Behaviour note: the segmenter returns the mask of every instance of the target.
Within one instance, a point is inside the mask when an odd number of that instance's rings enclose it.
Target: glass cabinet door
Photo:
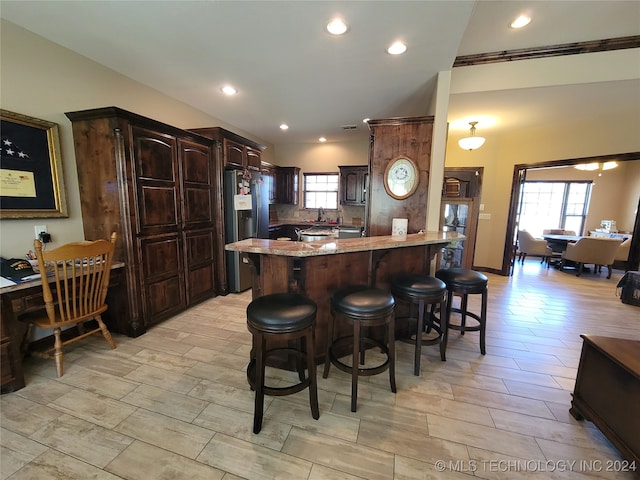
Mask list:
[[[451,231],[464,235],[465,239],[452,241],[441,250],[437,263],[439,268],[461,268],[472,269],[479,212],[480,202],[479,204],[483,167],[461,167],[459,168],[445,168],[441,204],[440,227],[441,231]]]
[[[463,204],[456,202],[443,202],[442,207],[442,231],[453,231],[464,234],[466,229],[466,221],[468,217],[468,205]],[[464,244],[465,240],[455,240],[442,248],[441,255],[440,268],[462,267],[463,263]]]
[[[473,250],[467,248],[468,240],[470,236],[475,235],[475,227],[471,223],[475,224],[473,214],[474,199],[469,199],[460,200],[442,199],[441,224],[441,231],[454,231],[464,235],[468,238],[461,240],[455,240],[442,248],[439,263],[439,268],[471,268],[472,262]]]

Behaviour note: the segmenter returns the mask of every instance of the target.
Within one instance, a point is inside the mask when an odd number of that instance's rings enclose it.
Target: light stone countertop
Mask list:
[[[423,233],[408,234],[403,241],[389,236],[382,236],[339,239],[335,238],[311,242],[301,242],[277,240],[258,239],[252,238],[225,245],[226,250],[250,253],[277,255],[283,256],[302,257],[379,250],[391,249],[415,246],[439,244],[444,245],[454,240],[464,240],[465,236],[455,232],[427,232]]]

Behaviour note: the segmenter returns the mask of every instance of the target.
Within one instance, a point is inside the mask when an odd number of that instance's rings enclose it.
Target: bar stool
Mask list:
[[[253,337],[253,346],[247,371],[247,377],[251,388],[255,390],[254,433],[259,433],[262,425],[264,402],[264,395],[279,396],[294,394],[308,387],[312,416],[317,420],[319,416],[314,344],[314,330],[317,306],[312,300],[303,295],[291,293],[277,293],[263,296],[252,301],[247,308],[247,326]],[[296,356],[296,364],[300,382],[286,387],[270,387],[265,385],[265,374],[266,358],[276,352],[284,352]],[[275,340],[282,341],[296,340],[297,348],[281,347],[266,350],[267,341]],[[306,353],[302,348],[302,337],[306,342]],[[304,373],[305,365],[308,371],[308,379]]]
[[[483,274],[472,270],[460,268],[439,269],[434,276],[444,281],[447,287],[447,307],[446,320],[448,324],[448,328],[460,331],[462,336],[466,331],[480,331],[480,350],[482,355],[486,354],[485,344],[486,328],[486,315],[488,286],[488,278]],[[480,316],[476,313],[468,311],[467,304],[469,294],[481,294],[481,311]],[[461,320],[459,325],[451,323],[451,312],[461,313]],[[453,294],[461,296],[461,304],[460,308],[452,308]],[[471,317],[479,323],[470,326],[466,324],[466,317]]]
[[[395,370],[395,327],[394,316],[395,302],[393,296],[389,293],[379,289],[366,286],[351,286],[342,289],[333,294],[331,301],[332,318],[329,323],[328,335],[323,378],[327,378],[331,364],[352,376],[351,411],[355,413],[357,406],[358,376],[370,376],[389,370],[391,392],[396,393]],[[367,346],[379,347],[386,356],[385,361],[375,367],[359,367],[365,364],[365,351]],[[342,319],[353,326],[353,331],[352,335],[334,339],[337,319]],[[386,326],[383,343],[362,333],[362,327],[374,327],[377,326]],[[352,365],[341,362],[336,352],[340,350],[345,351],[348,346],[352,351]]]
[[[397,301],[402,301],[410,303],[409,317],[401,320],[415,321],[415,340],[412,336],[399,338],[399,340],[415,345],[414,362],[414,375],[420,376],[421,350],[422,345],[432,345],[439,344],[441,360],[446,362],[447,324],[447,316],[440,313],[440,320],[435,315],[435,305],[439,304],[439,312],[446,312],[447,286],[442,280],[431,276],[415,274],[398,277],[391,282],[391,291]],[[436,338],[423,339],[423,333],[426,327],[427,334],[434,330],[437,334]],[[417,318],[413,315],[417,306]],[[432,307],[431,312],[427,311],[428,305]],[[400,321],[400,318],[396,318],[396,322]]]

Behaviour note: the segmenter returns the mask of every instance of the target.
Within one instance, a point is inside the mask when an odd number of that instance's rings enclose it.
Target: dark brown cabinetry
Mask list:
[[[414,233],[426,228],[426,220],[433,123],[434,117],[410,117],[373,120],[369,120],[370,134],[370,174],[366,214],[366,231],[368,236],[391,235],[392,218],[408,218],[408,233]],[[418,167],[418,186],[413,194],[401,200],[394,198],[387,193],[384,184],[385,173],[389,163],[399,157],[408,158]]]
[[[276,180],[277,168],[276,166],[266,162],[261,162],[261,172],[263,179],[264,183],[267,187],[268,196],[269,204],[275,204],[277,200]]]
[[[299,179],[300,167],[277,167],[276,180],[276,191],[277,203],[282,204],[288,204],[297,205],[299,196]]]
[[[269,239],[274,240],[276,240],[283,237],[283,226],[270,226],[269,229]]]
[[[622,467],[637,467],[640,462],[640,418],[636,413],[640,400],[640,359],[638,355],[640,348],[640,342],[636,340],[587,335],[581,335],[583,343],[570,412],[576,420],[588,419],[615,445],[622,455],[630,464],[621,463]]]
[[[340,203],[343,205],[348,205],[361,206],[365,205],[367,197],[366,193],[368,186],[368,166],[339,166],[340,182]]]
[[[114,260],[124,262],[126,267],[131,331],[126,333],[136,336],[144,332],[147,327],[179,312],[199,301],[224,291],[226,284],[224,273],[222,230],[221,177],[216,162],[214,143],[207,138],[113,107],[66,113],[72,122],[85,237],[89,239],[107,238],[113,229],[119,233]]]
[[[231,169],[242,169],[246,168],[257,171],[261,171],[261,153],[266,147],[236,134],[221,127],[204,127],[189,130],[203,136],[216,140],[220,143],[222,150],[222,164],[224,168]]]
[[[11,339],[6,329],[7,315],[3,307],[2,315],[0,319],[0,371],[1,369],[0,382],[2,394],[6,391],[13,391],[24,387],[24,377],[22,371],[21,353],[19,352],[18,339]],[[3,300],[3,306],[4,308],[4,298]]]

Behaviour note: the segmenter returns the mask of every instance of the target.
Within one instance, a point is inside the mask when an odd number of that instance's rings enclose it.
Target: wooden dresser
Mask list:
[[[578,420],[586,419],[592,421],[615,446],[629,462],[635,462],[636,467],[640,467],[640,341],[589,335],[582,335],[583,344],[570,413]]]

